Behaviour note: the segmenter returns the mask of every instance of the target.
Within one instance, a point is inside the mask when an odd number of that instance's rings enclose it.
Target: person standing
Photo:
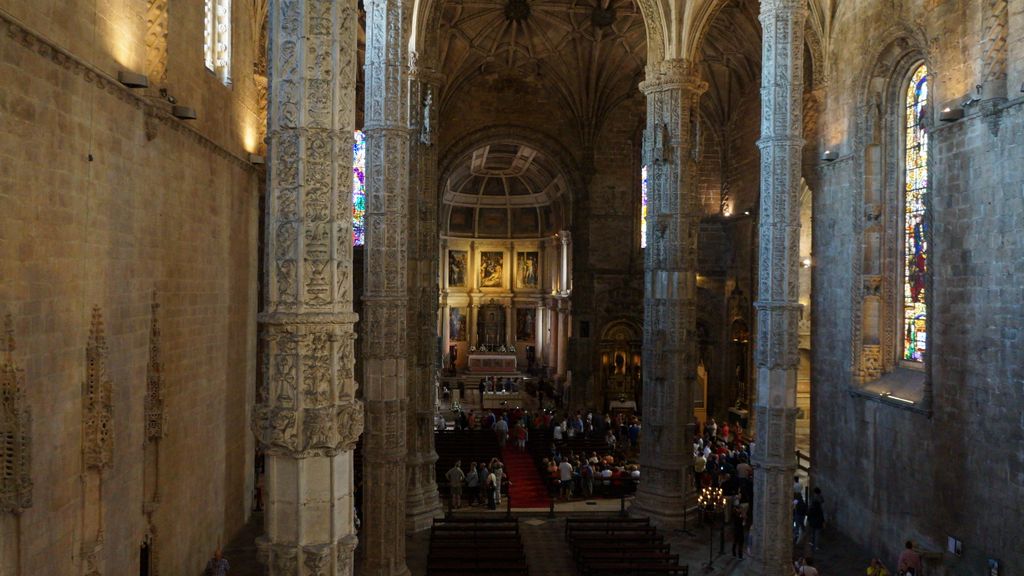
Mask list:
[[[913,548],[913,542],[909,539],[905,544],[905,549],[899,554],[897,569],[899,575],[917,575],[921,574],[922,566],[921,557]]]
[[[503,449],[507,443],[509,428],[504,416],[497,418],[497,419],[494,425],[494,430],[497,436],[499,447]]]
[[[562,496],[564,500],[568,500],[572,493],[573,471],[572,464],[569,463],[568,459],[563,457],[561,462],[558,467]]]
[[[488,484],[487,484],[489,473],[488,465],[485,462],[481,461],[478,468],[478,475],[480,492],[479,495],[479,503],[482,505],[486,504],[488,500]]]
[[[478,502],[479,496],[480,478],[479,476],[476,462],[472,462],[470,465],[468,474],[466,474],[465,485],[467,490],[467,494],[470,506],[474,505]]]
[[[497,477],[494,471],[490,471],[486,477],[485,489],[487,490],[487,501],[488,509],[492,510],[496,510],[496,493],[500,488],[497,482]]]
[[[874,558],[869,566],[866,571],[867,576],[890,576],[890,574],[886,567],[884,566],[878,558]]]
[[[230,566],[227,560],[223,556],[221,548],[219,546],[215,552],[213,557],[208,562],[204,572],[204,576],[227,576],[230,570]]]
[[[818,541],[821,531],[824,527],[825,519],[823,505],[823,499],[820,488],[815,487],[810,505],[808,509],[807,523],[810,534],[812,550],[818,550]]]
[[[743,552],[745,539],[746,509],[745,504],[740,504],[734,507],[732,517],[732,535],[733,539],[732,548],[732,555],[741,559],[743,558]]]
[[[793,529],[793,534],[794,544],[799,543],[803,533],[808,511],[808,506],[801,493],[796,493],[793,506],[793,516],[794,520]]]
[[[463,484],[466,479],[466,475],[461,468],[461,461],[457,460],[451,469],[445,474],[448,481],[451,499],[451,505],[453,509],[459,509],[461,506],[461,495]]]
[[[484,399],[485,385],[485,381],[482,377],[478,385],[480,404],[481,411],[484,407]]]
[[[694,479],[695,489],[699,491],[703,484],[703,479],[707,466],[707,461],[702,452],[697,452],[694,458],[694,462],[693,466],[694,472]]]

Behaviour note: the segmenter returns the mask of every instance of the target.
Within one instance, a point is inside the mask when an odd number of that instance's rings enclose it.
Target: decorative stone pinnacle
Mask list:
[[[4,317],[4,342],[5,362],[12,365],[13,361],[12,355],[16,348],[13,325],[13,320],[11,314],[7,313]]]
[[[90,334],[89,336],[90,344],[96,346],[101,346],[105,345],[105,333],[101,310],[99,306],[94,306],[92,310],[92,316],[90,326]]]

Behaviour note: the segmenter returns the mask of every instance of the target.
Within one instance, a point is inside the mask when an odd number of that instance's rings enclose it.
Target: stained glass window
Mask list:
[[[641,248],[645,248],[647,243],[646,233],[647,229],[648,199],[648,177],[647,166],[642,166],[641,177],[641,203],[640,244]]]
[[[925,65],[921,65],[914,72],[906,93],[905,136],[904,248],[903,325],[904,336],[903,359],[908,361],[923,362],[926,348],[927,324],[927,297],[925,285],[928,234],[925,202],[928,184],[928,137],[925,117],[928,100],[928,72]]]
[[[365,190],[365,134],[357,129],[354,133],[353,156],[353,173],[352,210],[353,246],[363,246],[365,242],[366,195]]]

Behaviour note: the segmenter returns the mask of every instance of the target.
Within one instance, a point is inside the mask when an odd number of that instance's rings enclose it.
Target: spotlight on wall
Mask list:
[[[174,117],[184,120],[192,120],[197,118],[196,111],[191,107],[179,105],[173,105],[171,112]]]
[[[254,165],[261,165],[265,164],[265,158],[261,155],[250,153],[248,157],[249,162]]]
[[[805,258],[801,260],[801,267],[806,269],[810,267],[813,261],[809,258]]]
[[[962,119],[964,115],[964,110],[960,107],[955,108],[945,107],[940,114],[940,120],[944,122],[953,122]]]
[[[830,150],[826,150],[822,155],[821,159],[826,162],[834,162],[837,158],[837,154]]]
[[[118,71],[118,81],[125,86],[131,88],[145,88],[149,86],[148,78],[146,75],[124,70]]]
[[[747,211],[744,211],[744,215],[749,216],[751,214],[749,210],[745,210]]]

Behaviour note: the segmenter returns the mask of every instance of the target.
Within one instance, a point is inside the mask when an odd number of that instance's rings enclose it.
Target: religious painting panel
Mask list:
[[[528,342],[534,341],[535,321],[535,314],[536,312],[534,308],[516,308],[516,337],[517,341]]]
[[[448,253],[448,287],[466,287],[466,275],[468,259],[468,255],[466,251],[458,250],[450,250]]]
[[[529,252],[518,252],[517,259],[517,284],[519,288],[534,289],[538,288],[539,284],[538,276],[539,264],[539,256],[538,252],[533,251]]]
[[[465,311],[461,308],[454,307],[450,309],[449,318],[449,340],[453,342],[462,342],[466,340],[467,332],[467,323]]]
[[[502,280],[503,276],[503,257],[504,253],[499,251],[486,251],[480,253],[480,286],[483,288],[501,288],[503,284]]]

